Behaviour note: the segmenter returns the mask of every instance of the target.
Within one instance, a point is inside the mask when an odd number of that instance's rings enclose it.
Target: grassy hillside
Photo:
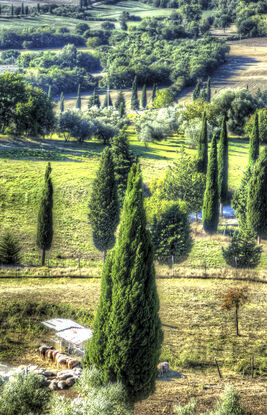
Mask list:
[[[91,229],[88,219],[88,203],[92,182],[97,170],[100,153],[104,146],[96,142],[89,142],[81,145],[76,142],[65,143],[61,140],[19,141],[15,143],[3,137],[0,146],[0,204],[1,233],[9,227],[20,239],[23,249],[23,265],[40,265],[40,253],[35,244],[37,216],[43,183],[43,178],[47,160],[52,161],[52,177],[54,188],[54,237],[52,249],[48,253],[49,265],[53,267],[76,267],[80,263],[81,268],[86,268],[86,275],[99,275],[102,262],[102,254],[93,247]],[[168,166],[172,164],[178,157],[177,150],[183,143],[180,137],[174,136],[160,143],[152,143],[147,146],[137,141],[134,132],[130,128],[129,135],[131,147],[135,155],[139,155],[145,183],[149,185],[152,180],[163,176]],[[226,246],[229,240],[227,236],[219,235],[211,237],[204,234],[200,225],[194,226],[194,246],[188,258],[178,266],[185,269],[198,268],[203,268],[205,261],[208,267],[223,269],[226,265],[222,257],[221,246]],[[248,142],[233,137],[230,141],[230,163],[229,180],[231,189],[237,189],[247,162]],[[46,271],[37,269],[28,272],[41,275]],[[160,273],[169,274],[168,268],[160,267]],[[266,267],[266,255],[262,255],[262,268]],[[27,273],[25,269],[20,269],[19,273]],[[6,274],[8,270],[1,270],[2,274]]]

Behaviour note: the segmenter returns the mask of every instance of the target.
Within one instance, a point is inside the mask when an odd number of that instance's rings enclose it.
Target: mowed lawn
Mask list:
[[[3,136],[0,145],[0,210],[1,232],[8,228],[16,234],[21,242],[23,257],[23,265],[40,265],[40,253],[35,244],[38,209],[43,185],[44,170],[49,159],[52,165],[52,177],[54,188],[54,207],[53,211],[54,229],[53,245],[47,256],[50,266],[78,267],[91,269],[93,275],[98,275],[101,270],[102,258],[102,253],[96,250],[92,242],[91,229],[88,218],[88,205],[93,180],[96,174],[103,145],[96,142],[89,142],[81,145],[75,142],[65,144],[62,140],[47,140],[24,144],[21,140],[19,146],[15,147],[11,140],[7,142]],[[132,151],[139,157],[143,173],[144,182],[149,186],[152,180],[163,177],[168,167],[178,160],[179,155],[177,151],[183,144],[181,137],[174,136],[160,143],[151,143],[147,145],[138,141],[133,130],[129,129],[129,138]],[[229,240],[228,236],[209,237],[202,232],[200,224],[197,231],[193,233],[194,245],[189,257],[180,265],[189,268],[202,267],[205,253],[207,266],[217,268],[226,267],[222,256],[221,247],[226,246]],[[233,137],[230,141],[229,154],[229,183],[232,190],[238,187],[247,163],[248,149],[248,142]],[[266,252],[262,257],[262,268],[266,267]],[[196,150],[186,149],[193,154]],[[8,148],[3,146],[8,143]]]

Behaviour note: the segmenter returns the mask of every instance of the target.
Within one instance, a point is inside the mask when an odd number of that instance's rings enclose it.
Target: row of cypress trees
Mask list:
[[[138,110],[140,107],[138,96],[137,82],[137,78],[135,75],[132,86],[131,105],[131,109],[134,110]],[[147,88],[145,83],[143,86],[141,98],[141,106],[144,110],[147,106]],[[157,83],[153,83],[152,96],[152,102],[153,102],[156,96],[158,89]]]

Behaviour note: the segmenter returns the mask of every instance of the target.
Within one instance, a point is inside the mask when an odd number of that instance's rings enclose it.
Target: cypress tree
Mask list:
[[[259,156],[260,139],[259,138],[259,124],[258,113],[256,112],[254,120],[254,126],[252,132],[251,136],[250,134],[249,153],[249,163],[255,163]]]
[[[203,227],[206,233],[216,233],[218,225],[219,219],[219,204],[218,181],[218,176],[217,153],[217,138],[215,134],[212,139],[207,173],[206,186],[204,197],[202,213],[203,217]]]
[[[12,3],[11,8],[11,16],[14,16],[14,7]]]
[[[139,104],[137,90],[137,79],[135,75],[135,77],[132,85],[132,89],[131,104],[131,109],[135,110],[139,109]]]
[[[220,213],[223,217],[223,203],[227,200],[228,192],[228,142],[227,129],[226,118],[224,115],[222,122],[219,145],[218,150],[218,187],[219,191],[220,209]]]
[[[119,108],[119,113],[121,118],[124,117],[125,113],[125,104],[124,106],[123,102],[121,102]]]
[[[156,93],[158,89],[157,83],[155,83],[153,84],[152,95],[152,104],[156,96]]]
[[[112,107],[113,105],[111,97],[109,92],[107,90],[107,92],[104,99],[103,108]]]
[[[114,234],[119,221],[119,207],[117,193],[116,183],[114,175],[114,167],[112,157],[112,153],[110,148],[105,148],[101,156],[100,163],[96,178],[93,183],[91,197],[89,205],[89,218],[93,231],[93,240],[95,247],[99,250],[104,252],[104,262],[106,255],[106,251],[114,246],[115,240]]]
[[[198,172],[206,174],[207,170],[208,160],[208,139],[207,122],[206,113],[204,112],[202,119],[202,127],[198,143],[198,163],[197,161],[198,168]]]
[[[21,8],[21,14],[24,15],[25,13],[24,7],[24,3],[22,1]]]
[[[125,100],[122,90],[120,90],[116,101],[115,104],[115,108],[119,110],[119,109],[121,105],[122,103],[125,111],[126,105]]]
[[[90,108],[94,106],[98,106],[96,107],[100,108],[100,101],[99,96],[96,92],[96,90],[94,87],[93,93],[90,97],[88,101],[88,108]]]
[[[41,4],[37,3],[37,11],[39,15],[40,13],[40,5]]]
[[[211,100],[211,80],[209,76],[207,82],[206,98],[207,102],[210,102]]]
[[[64,112],[64,96],[63,92],[61,92],[60,99],[60,113]]]
[[[18,241],[9,230],[6,233],[1,236],[0,241],[0,264],[7,265],[16,265],[20,264],[21,259],[21,255],[20,254],[21,248]]]
[[[130,151],[126,132],[127,131],[123,130],[111,140],[111,146],[113,159],[115,179],[117,184],[118,200],[121,209],[123,204],[125,192],[126,192],[128,175],[132,164],[133,164],[133,157]]]
[[[249,185],[248,191],[247,208],[247,218],[248,226],[257,234],[259,243],[260,243],[262,237],[267,236],[267,150],[266,146],[263,152],[262,152],[253,169],[251,179]]]
[[[144,84],[142,91],[142,95],[141,99],[142,107],[145,109],[147,105],[147,93],[146,84]]]
[[[235,192],[233,196],[232,203],[232,205],[235,211],[236,216],[238,217],[238,221],[239,227],[241,230],[246,228],[247,226],[247,206],[248,190],[252,172],[253,166],[254,165],[249,165],[242,178],[240,186]]]
[[[80,85],[79,83],[77,92],[76,107],[77,109],[81,110],[81,100],[80,89]]]
[[[52,86],[53,85],[49,84],[48,91],[47,95],[50,100],[52,97],[52,91],[51,93]]]
[[[42,267],[45,263],[45,252],[51,248],[53,236],[53,222],[52,218],[53,200],[53,188],[52,181],[50,176],[51,172],[51,166],[49,162],[45,172],[45,181],[38,215],[37,236],[37,244],[38,248],[42,249]]]
[[[161,323],[158,315],[159,303],[155,281],[155,274],[153,262],[153,251],[149,232],[146,228],[146,217],[143,205],[143,194],[141,173],[139,167],[134,163],[129,174],[127,189],[124,202],[119,235],[114,249],[112,253],[111,263],[104,267],[105,279],[102,284],[101,300],[108,298],[109,311],[100,320],[101,308],[100,304],[94,327],[94,335],[97,340],[92,339],[88,346],[89,363],[96,365],[102,372],[104,381],[121,381],[125,386],[129,401],[134,402],[145,398],[155,390],[155,381],[157,377],[157,367],[162,339]],[[99,327],[102,332],[98,333]],[[112,293],[110,301],[110,290]],[[109,276],[105,275],[109,271]]]
[[[193,100],[195,100],[199,98],[200,96],[200,87],[201,83],[200,80],[198,80],[195,88],[193,92]]]

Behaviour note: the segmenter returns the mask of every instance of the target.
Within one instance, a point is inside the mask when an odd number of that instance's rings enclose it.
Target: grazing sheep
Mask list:
[[[167,362],[160,362],[157,367],[159,372],[160,376],[164,376],[163,375],[168,373],[169,369],[169,363]]]

